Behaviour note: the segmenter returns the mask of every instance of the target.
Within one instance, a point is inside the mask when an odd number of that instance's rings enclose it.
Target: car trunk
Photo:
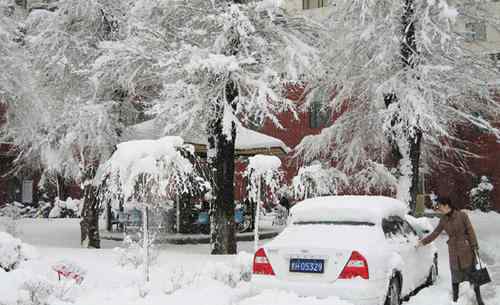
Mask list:
[[[316,224],[308,224],[306,225],[293,225],[289,227],[273,241],[266,245],[265,250],[268,258],[278,279],[293,281],[304,281],[302,280],[330,283],[337,280],[347,264],[353,251],[357,251],[363,255],[372,243],[380,237],[374,225]],[[298,264],[302,264],[300,271],[292,271],[291,260],[296,268]],[[325,263],[322,269],[317,266],[321,262]]]

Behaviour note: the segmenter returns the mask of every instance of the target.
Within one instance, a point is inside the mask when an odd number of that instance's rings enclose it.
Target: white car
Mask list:
[[[408,210],[405,204],[395,199],[379,196],[330,196],[308,199],[297,204],[291,210],[291,221],[281,234],[261,248],[257,250],[254,257],[252,283],[257,290],[274,289],[282,289],[294,292],[302,296],[314,296],[321,297],[336,296],[354,304],[385,305],[400,305],[402,298],[411,296],[417,289],[434,283],[438,274],[437,251],[434,246],[416,247],[419,236],[405,218]]]

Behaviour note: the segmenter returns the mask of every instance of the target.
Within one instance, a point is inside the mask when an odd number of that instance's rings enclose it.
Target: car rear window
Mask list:
[[[373,226],[376,224],[369,222],[348,221],[299,221],[292,223],[295,225],[341,225],[360,226]]]

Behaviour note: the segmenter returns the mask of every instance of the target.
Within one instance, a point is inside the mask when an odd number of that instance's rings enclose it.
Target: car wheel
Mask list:
[[[399,282],[399,280],[395,277],[393,277],[390,282],[388,291],[386,299],[384,305],[400,305],[401,303],[401,288]]]
[[[431,267],[426,283],[427,286],[431,286],[432,285],[436,282],[438,275],[438,263],[437,256],[434,260],[433,264]]]

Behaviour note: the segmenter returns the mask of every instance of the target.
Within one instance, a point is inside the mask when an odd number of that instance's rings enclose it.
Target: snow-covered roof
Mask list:
[[[237,134],[235,147],[237,155],[273,154],[286,154],[291,150],[281,140],[247,128],[237,125]],[[153,119],[142,123],[131,126],[125,130],[123,137],[123,141],[151,139],[157,139],[165,135],[161,126]],[[201,123],[190,129],[182,131],[174,135],[182,137],[185,143],[189,144],[193,144],[197,152],[205,152],[208,143],[206,131]]]
[[[408,213],[408,208],[403,202],[389,197],[379,196],[326,196],[307,199],[298,203],[291,208],[292,222],[330,221],[350,221],[369,222],[377,224],[381,222],[383,218],[390,216],[398,216],[403,217]]]

